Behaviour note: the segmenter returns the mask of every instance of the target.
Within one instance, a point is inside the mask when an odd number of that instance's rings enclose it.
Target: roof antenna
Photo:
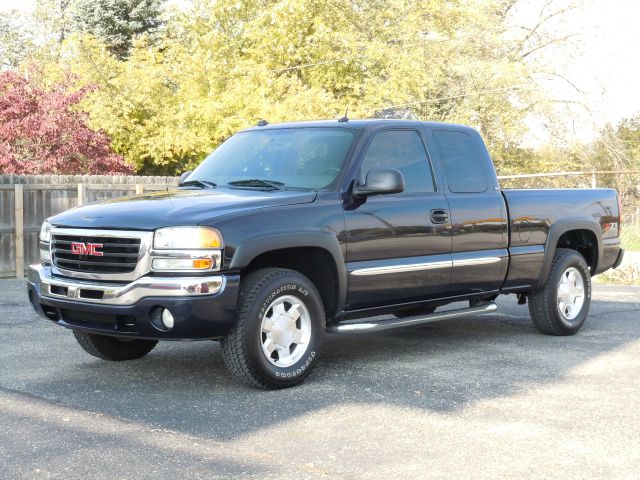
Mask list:
[[[267,120],[263,119],[262,119],[258,121],[257,126],[259,127],[263,127],[267,125],[268,125],[269,122]]]
[[[345,123],[349,121],[349,118],[347,117],[348,111],[348,107],[347,105],[344,116],[337,121],[340,123]]]

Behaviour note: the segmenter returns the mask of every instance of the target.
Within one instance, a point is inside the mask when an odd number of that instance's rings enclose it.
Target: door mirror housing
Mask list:
[[[403,176],[401,172],[395,169],[372,169],[367,173],[365,183],[361,185],[357,185],[354,191],[354,195],[358,197],[364,197],[368,196],[398,193],[404,192],[405,184]]]
[[[189,176],[192,172],[193,171],[189,170],[181,174],[179,179],[179,183],[183,183]]]

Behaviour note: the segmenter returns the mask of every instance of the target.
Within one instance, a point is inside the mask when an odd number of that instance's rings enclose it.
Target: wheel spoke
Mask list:
[[[278,360],[281,362],[285,362],[289,359],[290,355],[290,347],[286,347],[278,350]]]
[[[289,310],[287,312],[292,318],[295,321],[297,321],[301,314],[300,311],[300,304],[293,304]]]
[[[273,320],[269,317],[265,317],[262,324],[262,331],[266,332],[270,332],[272,330],[273,326]]]
[[[276,348],[276,345],[272,338],[268,337],[264,343],[263,344],[263,348],[271,355]]]
[[[569,317],[572,317],[574,313],[575,305],[572,303],[568,304],[567,305],[566,312]]]
[[[271,317],[285,313],[285,307],[283,302],[281,302],[274,305],[273,308],[274,315]]]
[[[560,311],[566,314],[566,304],[564,300],[560,299],[559,298],[559,302],[558,306]]]
[[[303,333],[300,329],[296,329],[293,335],[293,343],[300,345],[300,344],[304,343],[303,340]]]

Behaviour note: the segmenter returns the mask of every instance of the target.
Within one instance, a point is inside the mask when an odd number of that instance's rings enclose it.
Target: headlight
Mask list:
[[[222,247],[222,238],[219,232],[215,229],[207,227],[171,227],[167,228],[162,228],[155,231],[154,240],[153,244],[155,249],[217,249]]]
[[[52,228],[51,224],[47,221],[45,220],[42,225],[40,231],[39,238],[41,242],[46,242],[46,243],[50,242],[51,232],[51,228]]]
[[[51,229],[52,227],[50,223],[46,221],[44,221],[41,227],[39,237],[39,247],[40,261],[44,264],[50,262],[50,251]]]

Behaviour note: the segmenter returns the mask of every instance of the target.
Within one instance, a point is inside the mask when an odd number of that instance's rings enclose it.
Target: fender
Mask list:
[[[345,305],[347,292],[347,278],[346,263],[344,258],[343,249],[334,232],[315,230],[313,231],[291,232],[276,234],[270,234],[249,239],[237,246],[234,253],[229,266],[229,270],[240,270],[250,264],[251,261],[263,253],[290,248],[313,247],[322,249],[328,252],[332,257],[336,267],[338,286],[336,307],[338,310]]]
[[[568,231],[577,230],[587,230],[593,232],[596,238],[597,248],[597,256],[591,268],[592,276],[598,272],[598,264],[602,258],[603,250],[603,244],[600,224],[596,221],[592,219],[583,217],[571,217],[555,222],[549,229],[545,246],[545,255],[538,282],[537,288],[543,287],[547,280],[552,264],[555,253],[557,243],[561,236]]]

